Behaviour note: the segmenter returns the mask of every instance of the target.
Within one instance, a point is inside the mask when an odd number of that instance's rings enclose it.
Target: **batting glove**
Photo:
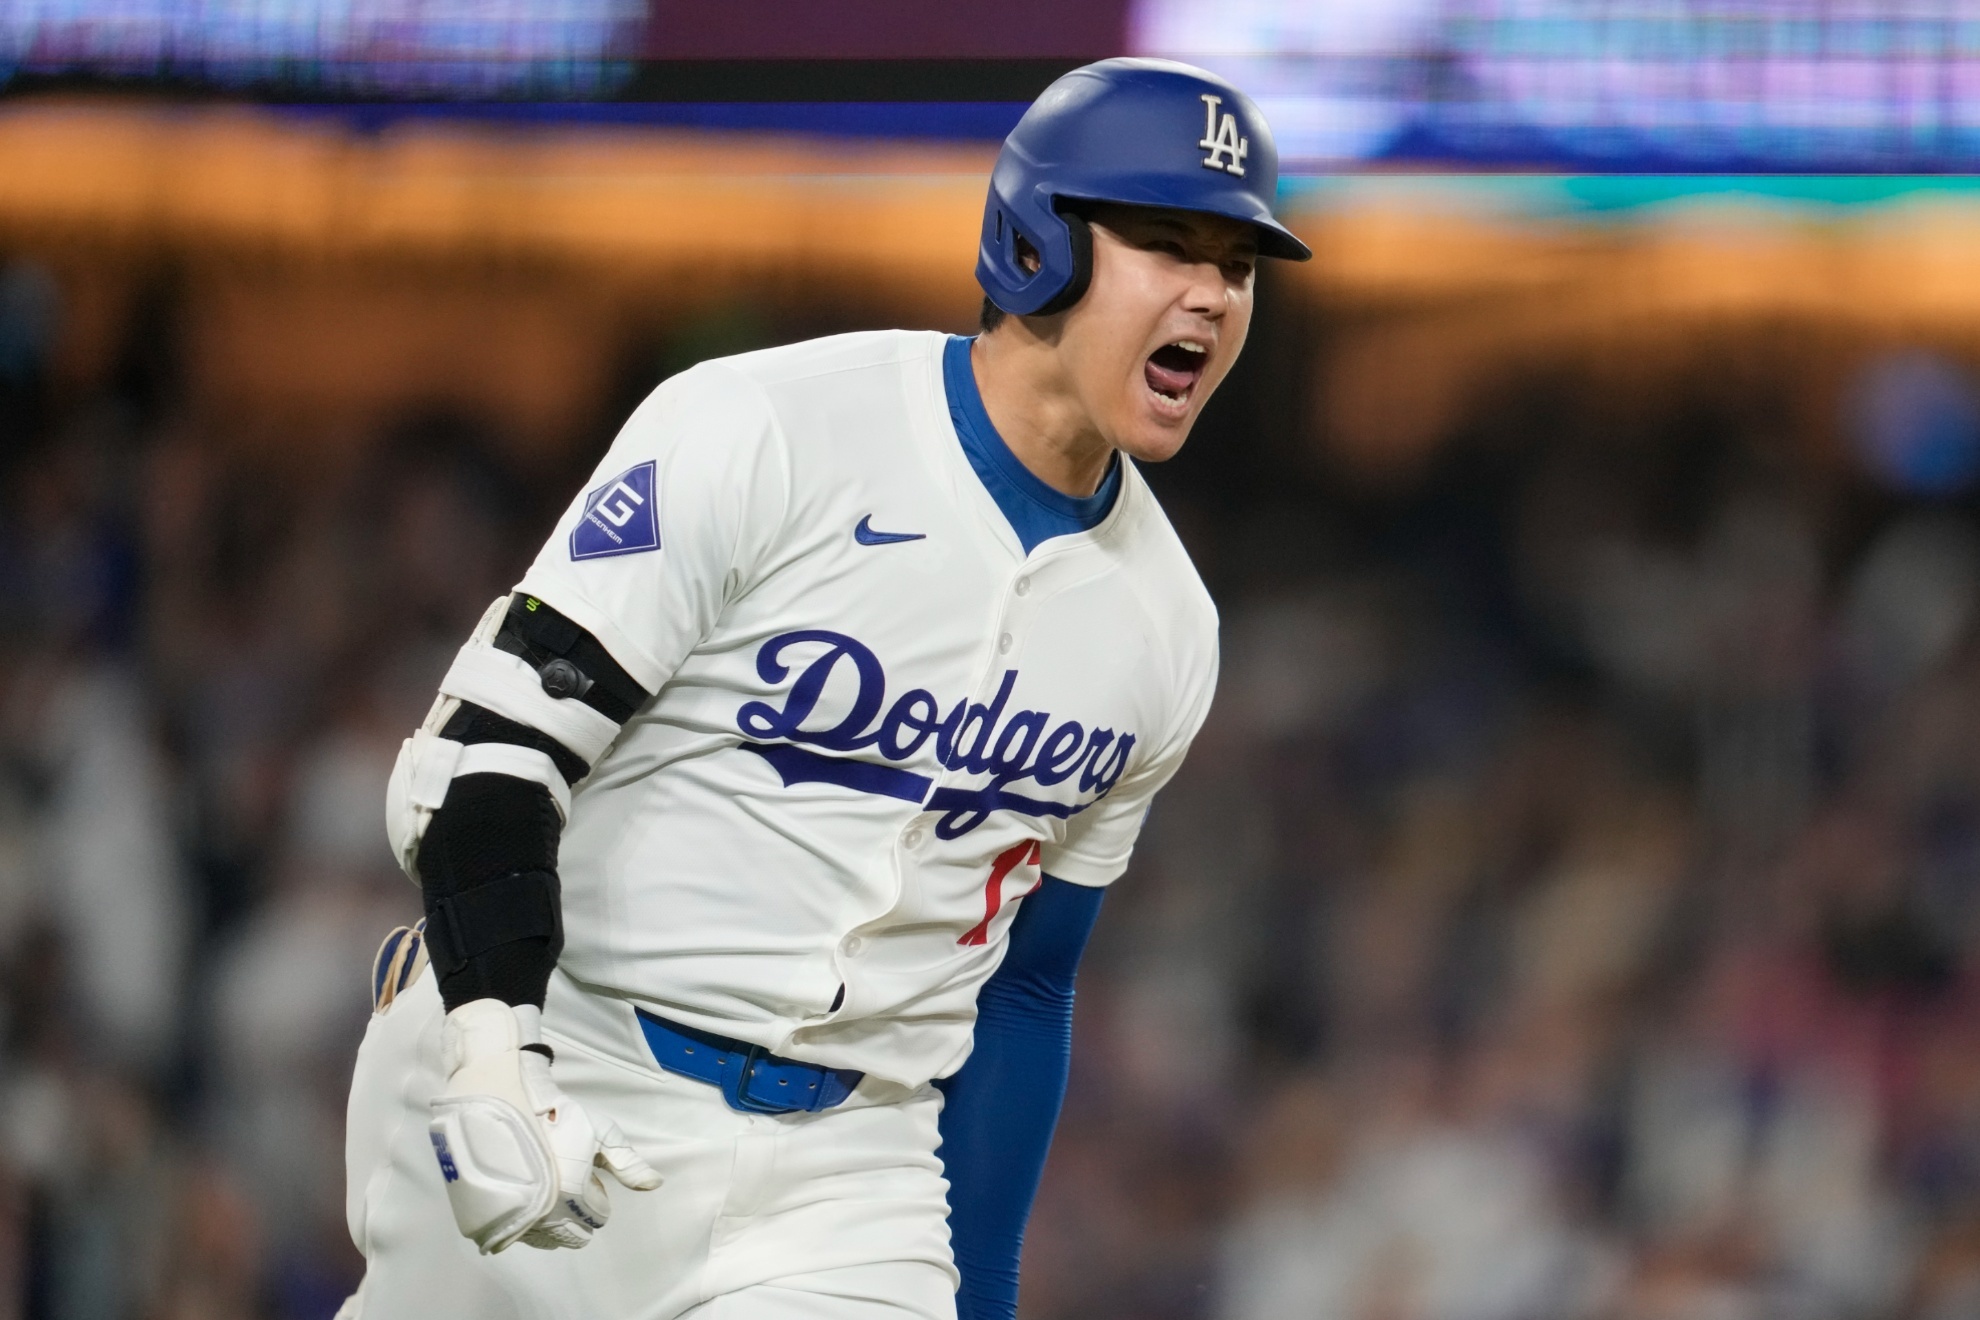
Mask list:
[[[661,1176],[630,1147],[614,1123],[598,1124],[552,1080],[549,1050],[540,1043],[539,1009],[514,1007],[495,999],[479,999],[450,1011],[444,1025],[444,1044],[448,1081],[432,1105],[431,1138],[458,1228],[485,1254],[500,1252],[517,1241],[538,1248],[582,1248],[609,1217],[609,1203],[601,1169],[634,1191],[658,1188]]]

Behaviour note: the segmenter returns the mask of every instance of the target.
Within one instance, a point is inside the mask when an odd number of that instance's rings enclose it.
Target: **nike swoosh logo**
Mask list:
[[[870,546],[907,542],[925,539],[926,533],[900,533],[876,531],[870,527],[870,514],[862,518],[854,530],[854,538],[858,544]]]

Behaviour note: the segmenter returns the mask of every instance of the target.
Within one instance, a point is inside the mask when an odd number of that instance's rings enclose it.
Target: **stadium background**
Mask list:
[[[526,559],[635,399],[697,358],[837,330],[895,324],[968,330],[983,173],[1024,99],[1072,63],[1125,50],[1176,54],[1226,70],[1262,94],[1290,165],[1281,201],[1318,258],[1263,273],[1252,346],[1180,459],[1150,473],[1223,611],[1226,673],[1211,721],[1104,916],[1080,989],[1073,1087],[1026,1251],[1026,1320],[1961,1318],[1980,1314],[1980,375],[1980,58],[1980,17],[1956,0],[1874,6],[1536,1],[1009,3],[993,15],[886,0],[519,4],[0,4],[0,1317],[323,1320],[359,1268],[342,1226],[341,1110],[377,938],[417,909],[379,828],[384,773],[460,637]]]

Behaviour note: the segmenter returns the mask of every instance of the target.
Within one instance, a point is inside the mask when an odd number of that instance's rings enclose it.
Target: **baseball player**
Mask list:
[[[1257,107],[1224,80],[1175,62],[1119,58],[1079,69],[1050,86],[1005,142],[990,183],[977,270],[987,298],[979,337],[910,332],[848,334],[704,363],[663,383],[634,413],[513,594],[494,602],[442,681],[434,710],[402,750],[387,797],[393,847],[424,893],[426,921],[387,940],[374,973],[376,1011],[355,1067],[348,1131],[348,1220],[368,1269],[345,1320],[1012,1317],[1020,1242],[1067,1080],[1074,971],[1107,885],[1121,874],[1152,797],[1176,771],[1211,702],[1217,659],[1214,607],[1134,463],[1172,456],[1245,342],[1257,258],[1311,255],[1271,214],[1277,155]]]

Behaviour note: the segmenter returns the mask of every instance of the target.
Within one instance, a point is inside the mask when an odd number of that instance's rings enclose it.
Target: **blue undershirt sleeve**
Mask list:
[[[973,1052],[960,1072],[937,1084],[947,1096],[940,1120],[940,1154],[948,1178],[952,1248],[962,1281],[957,1300],[959,1320],[1014,1320],[1022,1240],[1066,1089],[1070,1059],[1075,974],[1105,893],[1101,888],[1078,885],[1046,875],[1037,890],[1022,901],[1010,931],[1006,958],[979,993]]]

